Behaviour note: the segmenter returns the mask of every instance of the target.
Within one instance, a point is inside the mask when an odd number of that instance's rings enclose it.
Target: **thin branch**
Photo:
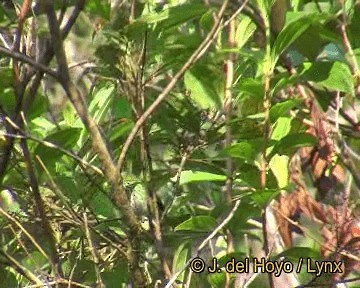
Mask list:
[[[65,39],[81,13],[85,6],[86,0],[78,0],[73,10],[73,11],[65,24],[61,32],[62,37],[63,41]]]
[[[226,61],[225,88],[225,97],[224,102],[225,126],[225,148],[231,146],[232,142],[232,137],[231,124],[230,126],[232,115],[232,88],[234,76],[234,61],[235,55],[232,53],[230,53]],[[234,165],[231,157],[226,158],[227,181],[226,179],[226,200],[229,205],[232,201],[232,193],[233,175]],[[231,21],[229,27],[229,35],[228,44],[229,48],[234,48],[236,44],[235,43],[235,21]]]
[[[47,238],[50,249],[50,253],[51,261],[56,278],[62,277],[61,265],[60,260],[57,254],[56,243],[55,236],[54,238],[54,233],[51,227],[45,211],[44,203],[41,196],[37,179],[34,171],[33,166],[31,159],[30,153],[27,146],[26,139],[22,139],[20,144],[23,152],[25,165],[28,173],[30,184],[31,189],[34,196],[35,203],[36,207],[35,207],[38,212],[41,219],[43,230],[44,236]]]
[[[343,11],[342,13],[340,23],[340,32],[342,39],[343,44],[345,51],[348,56],[347,60],[350,67],[353,75],[359,77],[359,69],[354,51],[353,50],[350,42],[347,35],[346,28],[346,14],[344,4],[345,3],[341,2]]]
[[[245,0],[239,7],[230,17],[228,20],[226,20],[222,26],[225,27],[229,25],[241,12],[244,12],[245,15],[246,6],[249,0]]]
[[[32,243],[47,260],[50,261],[50,258],[35,239],[24,227],[18,220],[13,217],[0,207],[0,214],[2,215],[10,221],[20,228],[20,229],[28,238]]]
[[[163,91],[138,120],[135,124],[132,130],[126,140],[123,147],[118,160],[117,165],[117,170],[122,171],[126,155],[139,130],[147,120],[154,112],[174,87],[187,70],[198,60],[203,56],[214,40],[221,29],[222,28],[221,23],[225,10],[228,4],[229,0],[225,0],[222,5],[218,13],[214,24],[211,30],[207,36],[178,72],[172,79],[164,89]]]
[[[171,278],[171,271],[166,259],[166,255],[164,249],[164,244],[162,234],[161,222],[157,195],[154,191],[153,186],[153,168],[150,147],[148,137],[148,130],[145,122],[140,131],[140,154],[142,165],[143,182],[148,184],[146,185],[147,203],[151,234],[153,234],[156,250],[159,256],[165,280]],[[145,97],[143,81],[145,70],[147,51],[147,45],[148,31],[146,30],[144,35],[143,46],[138,65],[140,69],[137,74],[136,81],[137,101],[136,110],[137,117],[141,117],[145,109]]]
[[[21,274],[25,276],[28,280],[34,283],[40,287],[44,287],[44,283],[34,274],[28,269],[20,263],[14,258],[5,251],[2,249],[0,249],[0,255],[3,255],[9,262],[13,268]]]
[[[231,147],[233,139],[231,126],[233,98],[232,100],[232,88],[234,77],[234,62],[236,55],[233,53],[229,53],[228,58],[225,64],[226,65],[225,80],[224,102],[223,106],[225,117],[225,135],[224,148]],[[234,163],[231,157],[226,157],[226,171],[227,177],[225,183],[225,198],[228,205],[232,204],[233,185]],[[234,19],[229,22],[228,41],[228,48],[232,49],[236,47],[235,36],[236,23]],[[227,250],[226,248],[227,254],[232,253],[234,249],[233,245],[233,236],[230,230],[227,230],[226,232]],[[226,272],[225,277],[226,275],[225,287],[229,287],[230,283],[230,274]]]
[[[45,73],[55,78],[56,79],[58,78],[58,74],[50,68],[36,61],[29,57],[24,54],[14,51],[10,50],[3,46],[0,46],[0,54],[2,54],[12,58],[28,64],[35,68],[39,71],[43,73]]]
[[[71,280],[65,279],[60,279],[56,281],[50,281],[45,284],[49,285],[53,285],[51,286],[58,284],[65,284],[71,285],[67,287],[72,287],[89,288],[93,288],[93,286],[90,286],[79,283]],[[38,284],[25,286],[28,288],[41,288],[45,287],[43,282],[42,284]]]
[[[87,216],[85,211],[83,214],[85,233],[89,245],[89,249],[91,253],[93,260],[96,274],[97,280],[97,286],[95,286],[100,288],[103,287],[103,283],[99,266],[99,258],[96,250],[93,244],[92,237],[91,239],[91,234],[89,228]]]
[[[340,0],[340,2],[342,6],[342,12],[340,18],[340,34],[342,38],[343,46],[346,53],[346,57],[345,57],[350,67],[353,76],[355,80],[355,92],[357,96],[360,96],[360,72],[356,57],[356,56],[350,42],[346,31],[347,19],[346,11],[344,2]]]
[[[261,190],[264,191],[267,186],[267,176],[268,164],[267,153],[268,143],[270,139],[271,133],[271,126],[270,115],[271,101],[272,93],[270,89],[270,82],[272,77],[273,71],[272,65],[264,65],[263,77],[264,87],[264,100],[263,104],[264,114],[264,122],[263,143],[261,156],[260,165],[259,181]],[[269,207],[265,206],[262,211],[263,228],[264,250],[267,257],[269,257],[271,252],[270,245],[271,239],[268,234],[268,208]],[[262,16],[264,17],[266,40],[266,52],[263,60],[267,63],[271,63],[271,48],[270,44],[271,34],[271,30],[269,20],[265,15]],[[273,273],[268,273],[269,284],[271,288],[275,288],[274,277]]]
[[[18,17],[18,23],[17,28],[15,33],[15,37],[12,49],[12,51],[18,53],[20,50],[20,45],[22,36],[23,28],[26,17],[27,14],[30,8],[32,0],[24,0],[20,9]],[[18,104],[22,102],[22,98],[25,86],[25,81],[22,81],[20,73],[20,67],[17,62],[18,61],[13,61],[14,82],[15,86],[14,88],[18,97]]]

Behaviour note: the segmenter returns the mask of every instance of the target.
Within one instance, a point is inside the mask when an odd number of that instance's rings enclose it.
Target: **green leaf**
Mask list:
[[[201,16],[199,23],[200,22],[201,27],[208,31],[210,31],[212,27],[214,22],[214,18],[213,15],[214,11],[212,10],[213,9],[209,10]]]
[[[124,135],[128,132],[133,128],[134,124],[132,121],[128,120],[121,122],[114,127],[111,131],[110,140],[111,142],[116,140]]]
[[[274,45],[272,49],[272,61],[274,66],[280,56],[290,45],[294,43],[297,38],[298,38],[312,25],[328,18],[328,14],[310,13],[312,14],[305,13],[301,13],[304,15],[301,17],[299,17],[289,23],[287,23],[283,30],[279,34],[276,39]]]
[[[76,185],[77,181],[73,177],[69,176],[63,176],[59,175],[59,176],[54,177],[54,182],[55,180],[56,184],[60,189],[64,195],[70,199],[71,203],[75,204],[76,203],[81,199],[81,189]]]
[[[217,224],[216,219],[210,216],[194,216],[189,219],[183,222],[176,227],[175,227],[174,231],[179,231],[184,230],[200,232],[207,232],[212,231]]]
[[[73,106],[69,104],[71,103],[67,103],[63,109],[63,115],[65,123],[68,126],[73,126],[75,124],[77,116],[76,112],[73,107]]]
[[[44,139],[54,128],[55,130],[56,126],[44,116],[39,116],[41,117],[34,118],[31,122],[31,128],[35,131],[37,135],[41,135]]]
[[[105,19],[110,20],[110,5],[109,1],[105,0],[93,0],[89,1],[86,1],[85,11],[86,11],[93,15],[98,16],[99,16]]]
[[[96,282],[96,274],[95,269],[94,262],[84,258],[81,258],[73,265],[71,273],[72,273],[74,279],[81,279],[82,284],[88,286],[91,282],[91,284]]]
[[[198,65],[193,68],[187,71],[184,76],[184,81],[186,88],[190,91],[190,95],[192,99],[204,109],[211,108],[220,108],[222,104],[220,93],[222,93],[221,89],[222,85],[217,81],[220,77],[205,65]]]
[[[289,161],[289,157],[286,155],[281,155],[275,154],[271,159],[269,163],[269,166],[276,178],[278,183],[278,187],[280,188],[284,188],[288,185],[289,173],[288,169]]]
[[[225,175],[220,175],[207,172],[197,171],[186,170],[181,172],[180,181],[180,185],[182,185],[194,182],[214,181],[223,181],[227,180]],[[171,179],[176,181],[176,177],[173,177],[175,178]]]
[[[354,86],[353,77],[349,68],[346,64],[341,62],[336,61],[334,62],[322,62],[308,63],[304,63],[304,69],[301,74],[302,78],[307,81],[311,81],[316,83],[325,88],[332,90],[344,92],[354,95]]]
[[[79,128],[68,128],[61,130],[47,136],[44,140],[48,142],[52,143],[64,149],[73,149],[75,146],[79,138],[81,129]],[[40,142],[35,149],[35,155],[38,155],[44,163],[45,163],[46,167],[53,166],[54,162],[64,155],[64,153],[58,149],[45,146]]]
[[[94,95],[93,99],[90,103],[89,106],[89,110],[95,119],[99,122],[104,119],[105,116],[111,106],[112,99],[114,94],[115,88],[113,84],[105,84],[104,86],[100,86],[100,89],[97,90]]]
[[[114,97],[113,104],[113,112],[115,117],[118,118],[131,118],[132,116],[131,112],[132,114],[131,106],[126,98],[127,97]]]
[[[114,267],[109,271],[105,271],[101,273],[101,277],[103,281],[106,286],[106,288],[115,288],[124,287],[120,284],[127,284],[129,280],[129,271],[127,263],[126,263],[122,261],[118,261],[115,267]]]
[[[224,149],[223,153],[226,155],[236,158],[242,159],[249,162],[253,162],[261,151],[261,149],[263,145],[263,140],[258,139],[254,139],[252,140],[236,143],[231,146]]]
[[[220,267],[224,267],[229,261],[232,261],[232,259],[235,259],[235,263],[240,260],[243,261],[246,256],[246,254],[242,252],[232,252],[223,256],[218,259],[218,263]]]
[[[274,123],[278,118],[283,116],[287,114],[290,110],[300,105],[303,101],[303,99],[290,99],[279,103],[277,103],[271,107],[270,112],[270,121]]]
[[[249,193],[249,194],[242,198],[238,209],[235,213],[233,217],[227,226],[235,235],[239,237],[243,237],[243,230],[248,228],[252,225],[248,224],[248,220],[256,218],[260,215],[261,211],[261,207],[258,207],[251,198],[250,195],[253,193],[258,193],[253,191]],[[219,213],[220,216],[226,208],[224,207]],[[257,174],[258,178],[260,177]]]
[[[254,33],[256,29],[256,24],[252,21],[250,17],[244,16],[243,16],[240,21],[236,30],[236,32],[235,36],[238,44],[237,45],[237,49],[241,49],[246,43],[249,39]]]
[[[320,255],[319,251],[306,247],[292,247],[288,249],[273,257],[273,260],[276,260],[282,257],[284,257],[289,260],[297,263],[299,260],[299,258],[306,258],[319,259]]]
[[[7,267],[4,265],[0,265],[0,286],[3,287],[19,287],[20,285],[17,280],[14,274],[14,273],[11,272],[9,267]]]
[[[318,25],[312,25],[299,37],[296,40],[293,45],[301,54],[311,61],[315,61],[316,58],[320,52],[321,49],[323,45],[324,41],[321,36],[321,27]]]
[[[286,154],[287,155],[291,154],[294,150],[296,148],[311,146],[313,146],[317,143],[317,139],[313,136],[307,133],[295,133],[287,135],[283,138],[275,145],[274,150],[273,152],[277,152],[280,155]]]
[[[257,166],[253,165],[245,164],[246,165],[241,165],[241,167],[239,170],[239,175],[237,175],[236,179],[240,180],[246,183],[250,187],[259,188],[259,170]]]
[[[174,254],[173,263],[173,272],[175,273],[181,270],[182,270],[186,263],[188,258],[190,255],[190,250],[189,246],[187,242],[183,242],[178,246]],[[183,282],[185,278],[185,271],[181,272],[177,278],[177,281],[179,281]]]
[[[271,139],[274,140],[279,140],[283,138],[290,132],[291,128],[291,123],[292,119],[289,117],[279,117],[274,126],[273,130],[271,134]]]
[[[262,79],[245,78],[240,81],[238,88],[240,93],[241,93],[245,95],[249,95],[257,98],[258,99],[263,99],[264,95]]]
[[[160,29],[168,29],[182,24],[193,19],[198,18],[209,10],[204,4],[193,3],[195,4],[190,4],[178,5],[170,7],[159,12],[147,14],[139,18],[135,21],[124,28],[129,36],[133,33],[140,33],[145,30],[146,26],[152,24],[157,24],[156,28]]]
[[[225,273],[222,269],[220,273],[208,273],[207,277],[210,285],[212,286],[210,287],[224,287],[224,285],[226,278]]]
[[[47,101],[45,97],[39,93],[37,93],[30,106],[27,115],[29,120],[33,119],[37,117],[42,116],[48,112],[48,105]]]
[[[170,28],[184,23],[192,19],[199,17],[203,14],[209,10],[205,5],[198,3],[194,3],[192,4],[177,5],[161,11],[162,12],[156,13],[148,14],[140,18],[139,21],[149,24],[155,24],[160,22],[164,22],[163,28]]]
[[[263,190],[257,191],[251,194],[251,198],[258,206],[262,207],[266,207],[270,202],[272,200],[280,193],[280,190],[278,189],[269,189],[267,190]]]
[[[15,100],[14,89],[9,86],[1,91],[0,104],[0,105],[6,112],[10,114],[14,112],[16,104]]]
[[[88,205],[93,211],[96,215],[97,217],[110,218],[114,218],[119,217],[119,213],[117,213],[117,208],[114,203],[110,200],[109,196],[99,191],[96,191],[89,199],[85,201]]]
[[[48,264],[48,259],[40,252],[36,250],[35,250],[21,260],[22,264],[31,271],[36,271],[38,268]]]

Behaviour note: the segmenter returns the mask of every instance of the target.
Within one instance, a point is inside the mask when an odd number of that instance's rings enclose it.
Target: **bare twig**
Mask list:
[[[95,269],[97,280],[97,286],[95,286],[100,288],[103,287],[103,283],[99,266],[99,258],[95,247],[94,247],[90,231],[87,217],[86,212],[83,213],[83,214],[85,233],[89,245],[89,249],[93,259]]]
[[[232,144],[233,139],[231,127],[232,111],[233,100],[232,97],[232,88],[234,77],[234,62],[236,55],[233,53],[229,53],[228,58],[225,63],[226,67],[225,76],[224,106],[223,106],[225,117],[225,139],[224,144],[225,148],[230,147]],[[225,184],[225,198],[228,205],[232,205],[233,183],[234,164],[231,157],[227,157],[226,162],[226,170],[227,178]],[[235,34],[236,24],[234,19],[229,22],[228,43],[228,47],[231,49],[236,47]],[[225,231],[227,235],[226,239],[227,243],[227,253],[229,254],[233,252],[233,236],[230,230]],[[229,287],[230,283],[230,274],[226,272],[226,278],[225,287]]]
[[[143,164],[143,177],[144,183],[148,183],[146,187],[148,198],[147,200],[149,213],[150,228],[155,239],[155,246],[160,259],[164,277],[165,279],[169,279],[171,276],[171,270],[166,258],[162,233],[160,214],[157,195],[154,191],[152,183],[153,179],[153,168],[150,147],[148,139],[148,130],[144,122],[141,131],[141,156]],[[142,54],[140,67],[141,67],[138,77],[137,85],[140,96],[140,110],[138,115],[141,117],[145,109],[145,97],[143,81],[145,69],[146,61],[147,41],[148,33],[146,29],[144,37],[143,49]]]
[[[266,15],[263,16],[264,19],[266,39],[266,51],[264,61],[269,64],[264,66],[263,76],[264,86],[264,100],[263,104],[264,114],[264,125],[263,140],[263,144],[260,163],[260,177],[259,181],[261,190],[264,191],[267,185],[267,174],[268,164],[267,153],[268,143],[270,139],[271,133],[270,111],[271,105],[271,101],[272,93],[270,89],[270,83],[272,76],[273,70],[274,69],[270,67],[274,65],[274,63],[271,63],[271,50],[270,43],[271,35],[270,24],[268,20]],[[263,229],[264,247],[264,251],[267,257],[270,256],[271,252],[270,246],[271,240],[268,234],[268,208],[269,207],[265,206],[262,211]],[[272,273],[268,273],[269,283],[271,288],[275,288],[274,277]]]
[[[355,76],[359,76],[359,69],[354,51],[353,50],[350,42],[347,35],[346,28],[346,14],[344,4],[343,2],[339,2],[344,6],[342,7],[343,11],[341,16],[340,25],[340,31],[342,38],[343,45],[346,53],[348,57],[348,59],[347,59],[353,75]]]
[[[13,52],[19,52],[24,23],[26,18],[26,16],[30,8],[32,0],[24,0],[21,7],[18,17],[18,24],[15,35],[14,43],[12,48]],[[21,81],[20,71],[18,63],[16,58],[15,57],[13,62],[14,80],[15,88],[16,93],[18,97],[18,101],[22,98],[24,85],[25,83]]]
[[[50,249],[50,253],[51,261],[56,278],[62,277],[61,265],[60,260],[57,254],[56,243],[55,237],[46,214],[44,204],[40,193],[37,179],[35,173],[33,169],[33,165],[31,159],[30,153],[27,146],[26,139],[22,139],[20,144],[24,155],[24,160],[29,177],[30,185],[32,192],[34,196],[36,208],[40,216],[44,235],[48,241]]]

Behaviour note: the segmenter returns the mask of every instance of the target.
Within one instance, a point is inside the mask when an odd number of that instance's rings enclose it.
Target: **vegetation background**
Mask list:
[[[353,287],[360,287],[360,212],[359,208],[360,174],[360,2],[355,0],[311,1],[304,0],[184,1],[127,0],[122,1],[90,0],[2,0],[0,9],[0,287]],[[290,261],[294,266],[293,272],[279,275],[252,272],[252,259],[262,257],[274,262]],[[243,273],[227,273],[223,267],[232,258],[242,261],[250,257],[250,270]],[[341,262],[341,268],[317,276],[309,268],[314,269],[316,261]],[[207,273],[214,256],[220,267],[218,273]]]

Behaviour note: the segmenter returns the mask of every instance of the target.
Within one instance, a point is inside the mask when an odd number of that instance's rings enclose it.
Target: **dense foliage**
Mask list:
[[[337,284],[360,287],[360,212],[359,208],[360,174],[360,2],[353,0],[334,1],[280,0],[217,1],[93,0],[1,0],[0,14],[0,287],[331,287]],[[292,273],[254,273],[254,264],[262,258],[274,264],[293,263]],[[249,259],[250,270],[227,274],[231,259],[242,261]],[[331,269],[317,273],[318,261],[332,261]],[[216,273],[207,273],[215,261],[220,265]],[[192,259],[203,259],[205,267],[202,273],[195,272],[203,264]]]

